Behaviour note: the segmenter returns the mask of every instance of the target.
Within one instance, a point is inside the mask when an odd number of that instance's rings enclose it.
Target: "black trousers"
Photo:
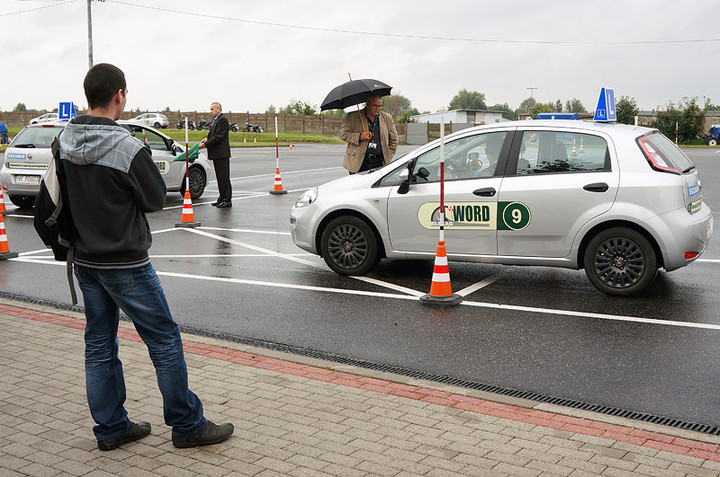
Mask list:
[[[213,159],[213,164],[216,177],[218,183],[219,193],[218,202],[231,202],[232,198],[232,188],[230,180],[230,158],[224,159]]]

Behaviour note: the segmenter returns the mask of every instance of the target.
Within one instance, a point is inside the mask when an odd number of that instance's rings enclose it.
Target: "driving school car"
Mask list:
[[[511,122],[466,129],[446,137],[444,147],[445,183],[445,244],[449,260],[516,265],[550,266],[584,270],[592,284],[607,295],[631,296],[644,290],[653,280],[659,267],[669,272],[694,262],[704,251],[713,230],[712,212],[704,202],[699,172],[681,150],[655,129],[610,123],[552,120]],[[343,178],[304,192],[290,212],[292,241],[302,249],[322,256],[330,268],[341,275],[364,275],[382,259],[432,259],[436,253],[441,219],[439,197],[441,156],[439,139],[377,170]]]
[[[5,152],[5,160],[0,172],[0,185],[12,203],[21,208],[30,208],[34,206],[35,197],[39,191],[41,181],[51,159],[51,144],[65,126],[66,122],[54,122],[30,125],[23,129],[13,140]],[[118,123],[128,128],[134,136],[143,141],[150,147],[153,159],[162,175],[168,191],[179,191],[184,194],[186,173],[185,161],[173,161],[176,157],[185,151],[184,147],[169,137],[151,128],[128,121],[118,121]],[[198,158],[191,164],[188,172],[191,197],[196,200],[203,194],[211,167],[204,154],[200,154]]]

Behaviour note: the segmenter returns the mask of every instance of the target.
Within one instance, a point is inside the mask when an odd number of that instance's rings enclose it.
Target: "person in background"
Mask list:
[[[367,98],[365,108],[358,112],[349,113],[346,117],[338,136],[342,140],[348,143],[342,166],[351,174],[381,167],[389,163],[397,150],[398,142],[398,134],[391,115],[381,110],[382,104],[382,97],[371,93]]]
[[[213,162],[215,172],[219,190],[219,198],[211,205],[221,208],[232,207],[232,187],[230,179],[230,160],[231,154],[229,142],[229,122],[222,113],[222,108],[219,102],[213,102],[210,106],[210,112],[213,117],[213,121],[207,137],[202,140],[199,144],[200,148],[206,148],[208,152],[208,159]]]
[[[8,130],[6,125],[4,122],[0,122],[0,144],[7,144],[9,143],[8,136]]]
[[[116,121],[124,110],[128,93],[124,73],[112,64],[102,63],[91,67],[83,81],[88,104],[88,114],[73,118],[59,135],[58,175],[64,178],[67,197],[63,204],[69,208],[77,233],[74,248],[74,270],[84,298],[85,316],[85,368],[87,401],[95,424],[93,428],[99,450],[108,451],[150,435],[150,423],[131,421],[125,408],[126,390],[122,364],[118,356],[119,341],[117,336],[120,309],[128,316],[148,349],[162,397],[165,423],[172,427],[172,441],[175,447],[192,447],[222,442],[234,432],[233,423],[217,425],[205,418],[201,401],[189,388],[187,370],[180,331],[172,316],[158,277],[147,255],[152,239],[146,213],[160,210],[164,207],[166,188],[149,148]]]

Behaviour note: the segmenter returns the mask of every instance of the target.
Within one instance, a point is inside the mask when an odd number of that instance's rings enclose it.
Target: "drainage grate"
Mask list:
[[[449,385],[511,397],[588,411],[676,428],[713,435],[720,435],[720,427],[690,422],[649,413],[626,410],[618,408],[540,394],[450,377],[432,374],[398,366],[379,364],[314,350],[252,338],[241,337],[189,327],[181,326],[182,332],[230,341],[242,344],[351,366]],[[16,294],[0,291],[1,298],[83,313],[84,309],[79,306],[66,305]]]

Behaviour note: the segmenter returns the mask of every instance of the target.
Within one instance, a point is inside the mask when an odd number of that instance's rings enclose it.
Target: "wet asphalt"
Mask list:
[[[181,217],[182,197],[177,193],[169,193],[165,210],[148,216],[155,235],[151,252],[175,317],[183,328],[236,340],[243,340],[377,365],[626,410],[643,412],[720,427],[720,401],[716,392],[720,378],[720,302],[716,287],[720,269],[720,242],[717,231],[701,261],[671,273],[661,271],[651,288],[637,298],[610,298],[595,290],[581,271],[546,268],[450,263],[452,284],[454,292],[481,282],[490,283],[468,295],[462,305],[448,309],[427,308],[412,296],[396,289],[399,285],[425,294],[431,285],[432,262],[383,261],[369,276],[374,282],[334,275],[319,257],[308,255],[293,245],[289,233],[289,209],[305,189],[348,174],[341,168],[343,145],[301,145],[280,149],[280,167],[285,195],[271,195],[276,161],[275,148],[235,148],[231,165],[234,194],[232,209],[211,208],[218,189],[212,181],[202,198],[193,202],[194,217],[203,227],[191,230],[174,227]],[[21,259],[0,262],[0,289],[4,294],[67,306],[70,302],[62,264],[50,261],[32,227],[31,211],[16,209],[8,203],[4,219],[11,251],[21,253]],[[714,211],[716,226],[720,217],[720,150],[686,148],[686,152],[700,169],[706,201]],[[414,149],[403,145],[401,153]]]

